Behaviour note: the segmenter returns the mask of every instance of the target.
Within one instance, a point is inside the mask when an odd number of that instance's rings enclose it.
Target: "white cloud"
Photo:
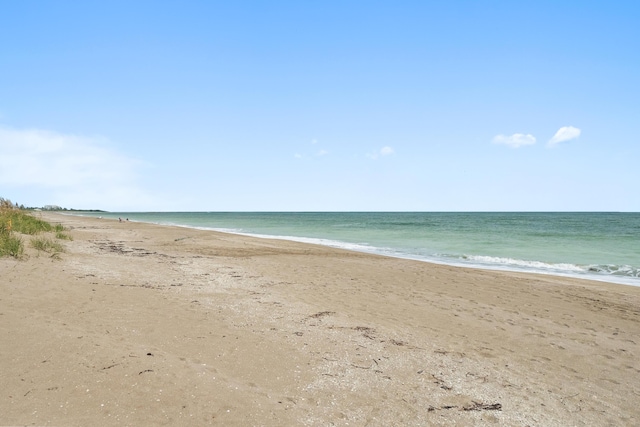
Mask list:
[[[513,148],[518,148],[522,146],[528,145],[532,145],[536,143],[536,138],[530,134],[525,134],[517,133],[509,136],[500,134],[494,137],[492,141],[495,144],[499,144],[506,145]]]
[[[135,169],[140,163],[109,148],[109,141],[103,138],[90,138],[32,129],[24,130],[0,127],[0,185],[45,190],[52,197],[51,203],[58,204],[72,208],[107,207],[111,209],[141,204],[149,200],[135,185]]]
[[[316,156],[324,156],[328,154],[329,152],[325,150],[319,150],[316,154]]]
[[[388,146],[384,146],[380,151],[380,155],[384,156],[394,154],[394,149]]]
[[[560,143],[577,138],[581,135],[581,130],[572,126],[566,126],[560,128],[555,134],[552,139],[548,142],[547,146],[552,147]]]
[[[367,157],[374,160],[380,157],[381,156],[388,156],[394,154],[395,152],[393,148],[389,146],[385,146],[379,150],[366,154],[366,158]]]

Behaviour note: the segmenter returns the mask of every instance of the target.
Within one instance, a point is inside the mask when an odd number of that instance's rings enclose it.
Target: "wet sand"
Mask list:
[[[640,424],[640,288],[551,276],[467,269],[371,255],[287,241],[262,239],[191,229],[45,213],[43,218],[69,228],[74,241],[64,242],[66,252],[55,258],[28,247],[25,260],[0,259],[0,425],[137,425],[358,426],[489,425],[512,426],[631,426]]]

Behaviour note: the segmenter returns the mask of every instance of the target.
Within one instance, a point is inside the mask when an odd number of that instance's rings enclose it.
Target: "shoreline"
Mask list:
[[[318,238],[294,236],[274,235],[237,231],[232,229],[208,227],[174,223],[167,223],[138,220],[133,220],[129,222],[137,222],[163,226],[173,226],[206,231],[210,231],[263,239],[283,240],[305,244],[319,245],[337,249],[343,249],[363,253],[384,256],[393,258],[411,260],[433,264],[464,268],[519,273],[547,275],[631,286],[640,287],[640,278],[629,276],[621,276],[610,274],[601,274],[589,272],[577,273],[554,271],[552,269],[512,266],[498,263],[490,264],[479,262],[467,262],[459,260],[446,261],[446,258],[438,259],[433,257],[414,255],[408,253],[396,252],[392,253],[384,252],[382,248],[324,238]],[[109,220],[117,220],[116,216],[112,217],[104,217],[86,216],[90,218],[97,218]],[[76,213],[62,213],[61,215],[84,216]],[[531,263],[536,263],[530,260],[513,260]],[[103,212],[112,215],[118,215],[118,213]],[[543,264],[552,265],[544,262],[538,261]]]
[[[479,425],[634,425],[640,416],[636,402],[640,394],[640,291],[637,287],[554,276],[455,267],[280,240],[261,239],[189,228],[46,213],[43,218],[67,226],[73,238],[58,261],[29,248],[27,260],[0,259],[0,336],[5,344],[0,354],[0,424],[83,425],[197,424],[202,425]]]

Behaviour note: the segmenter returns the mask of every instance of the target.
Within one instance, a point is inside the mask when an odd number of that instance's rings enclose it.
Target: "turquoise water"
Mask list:
[[[453,265],[564,275],[640,286],[640,213],[358,213],[321,212],[315,213],[186,212],[182,213],[103,213],[91,215],[162,224],[168,224],[315,243],[342,248]]]

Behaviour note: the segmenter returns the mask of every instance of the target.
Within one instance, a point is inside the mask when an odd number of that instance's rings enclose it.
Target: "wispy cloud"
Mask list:
[[[135,171],[140,163],[114,150],[106,138],[91,138],[33,129],[24,130],[0,127],[0,185],[36,188],[47,190],[56,203],[64,204],[69,207],[106,207],[113,209],[135,205],[139,205],[148,199],[135,184]]]
[[[378,150],[370,153],[366,154],[367,157],[374,160],[382,156],[387,156],[395,154],[395,152],[393,148],[389,146],[385,146]]]
[[[571,140],[579,137],[581,133],[581,129],[571,126],[566,126],[560,128],[555,134],[552,139],[548,141],[547,146],[552,147],[557,145],[563,142]]]
[[[517,133],[510,136],[500,134],[494,137],[492,141],[495,145],[496,144],[506,145],[513,148],[518,148],[522,146],[531,145],[536,144],[536,138],[530,134],[525,134]]]
[[[306,150],[304,150],[308,152],[304,153],[298,152],[294,154],[294,158],[299,159],[311,157],[321,157],[325,156],[329,154],[329,151],[323,148],[315,147],[316,148],[312,148],[312,150],[316,150],[315,152],[311,152]],[[318,140],[314,138],[310,142],[311,145],[316,146],[318,145]]]

